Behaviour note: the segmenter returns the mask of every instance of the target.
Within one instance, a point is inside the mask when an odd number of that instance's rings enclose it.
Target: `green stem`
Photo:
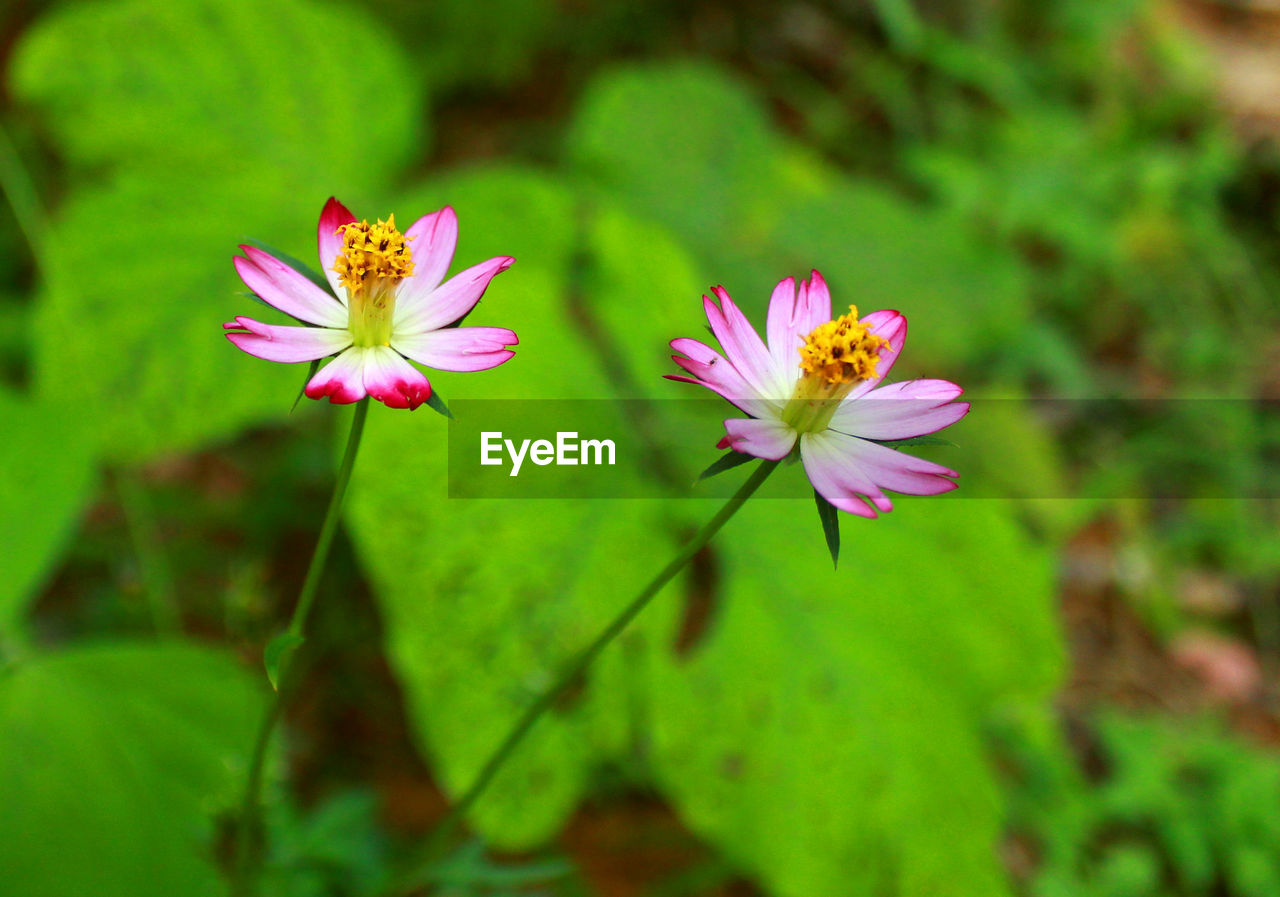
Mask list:
[[[650,602],[690,561],[740,508],[780,463],[766,460],[759,465],[752,475],[683,548],[564,669],[552,685],[527,707],[504,739],[485,763],[471,785],[436,828],[410,873],[402,877],[390,893],[400,894],[418,886],[434,862],[438,859],[461,820],[481,796],[536,723],[579,678],[595,659],[645,608]]]
[[[339,524],[340,512],[359,448],[370,400],[366,397],[359,402],[356,407],[345,451],[337,476],[333,493],[301,592],[287,631],[294,636],[301,636],[315,598],[328,554]]]
[[[260,723],[255,739],[237,828],[235,866],[231,894],[235,897],[251,897],[256,891],[261,858],[260,843],[262,830],[260,798],[267,751],[276,726],[282,716],[286,698],[286,671],[290,666],[288,653],[281,659],[277,679],[278,687]],[[340,517],[340,512],[356,459],[370,402],[367,397],[357,404],[345,450],[325,517],[302,588],[287,630],[288,634],[301,638],[311,611]]]

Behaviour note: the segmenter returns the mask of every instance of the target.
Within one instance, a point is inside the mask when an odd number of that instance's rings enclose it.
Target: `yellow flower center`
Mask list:
[[[783,412],[783,421],[800,432],[819,432],[826,429],[840,402],[856,384],[875,377],[881,351],[889,347],[888,340],[871,332],[869,327],[859,321],[857,307],[851,305],[849,313],[820,325],[809,334],[800,350],[800,367],[804,372]]]
[[[830,387],[855,383],[875,377],[880,350],[890,345],[885,338],[872,334],[869,328],[858,320],[857,306],[850,306],[849,313],[818,326],[807,337],[801,349],[801,367],[806,373],[806,378],[817,378]]]
[[[358,346],[389,345],[397,283],[413,273],[414,262],[406,237],[396,228],[393,214],[385,221],[380,219],[372,226],[366,221],[342,225],[337,232],[343,234],[343,246],[333,266],[348,294],[349,325]]]

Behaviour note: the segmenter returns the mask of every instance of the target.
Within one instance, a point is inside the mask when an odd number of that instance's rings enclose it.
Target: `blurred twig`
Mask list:
[[[48,268],[43,248],[45,235],[48,229],[48,216],[34,186],[33,182],[6,128],[0,123],[0,188],[13,211],[16,221],[41,269],[47,276]]]
[[[48,285],[53,286],[59,275],[46,248],[50,220],[47,210],[21,157],[4,124],[0,121],[0,189],[11,208],[15,219],[26,240],[40,275]],[[60,327],[68,331],[72,327],[59,302],[49,303]]]
[[[895,49],[910,55],[919,52],[924,39],[925,28],[910,0],[872,0],[881,24]]]
[[[172,570],[161,544],[154,507],[147,489],[136,474],[129,472],[119,472],[115,478],[116,486],[127,527],[139,563],[145,596],[152,622],[157,634],[162,636],[176,633],[182,627]]]

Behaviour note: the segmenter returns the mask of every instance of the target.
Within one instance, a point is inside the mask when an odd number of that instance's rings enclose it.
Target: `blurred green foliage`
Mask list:
[[[263,891],[276,897],[323,897],[327,895],[377,895],[386,885],[389,849],[388,839],[378,825],[376,795],[366,791],[349,791],[337,793],[309,811],[304,811],[287,798],[271,804],[272,816],[267,822],[271,833],[270,855],[265,869]]]
[[[538,844],[559,828],[604,766],[622,765],[637,782],[658,785],[691,825],[780,894],[863,892],[993,894],[1002,886],[993,848],[1002,820],[992,774],[983,761],[975,723],[1002,701],[1042,699],[1056,683],[1059,659],[1051,612],[1048,556],[1025,540],[1003,508],[951,503],[923,515],[903,514],[858,535],[852,569],[829,572],[808,502],[767,502],[746,508],[715,551],[711,628],[689,658],[674,650],[679,609],[672,601],[649,611],[619,652],[602,659],[573,705],[531,739],[476,810],[475,823],[496,844],[515,848]],[[378,414],[370,423],[365,451],[382,463],[358,468],[351,505],[357,539],[386,610],[392,656],[447,788],[462,790],[540,684],[615,613],[628,591],[603,584],[642,582],[710,508],[638,502],[539,502],[536,515],[522,501],[445,502],[445,454],[421,450],[433,419]],[[691,264],[658,232],[596,210],[596,191],[576,195],[535,174],[479,173],[437,186],[427,209],[449,198],[462,220],[461,266],[505,250],[521,260],[501,282],[509,322],[523,337],[521,361],[477,377],[438,377],[450,397],[575,398],[658,393],[665,347],[698,287]],[[675,123],[708,106],[697,72],[652,106]],[[691,170],[699,149],[673,143],[662,150],[671,171]],[[690,209],[706,203],[691,178],[680,196]],[[751,109],[713,76],[727,108]],[[723,142],[731,158],[738,130],[730,112]],[[868,576],[889,604],[851,586]],[[687,483],[703,459],[679,459]],[[645,265],[626,264],[638,246],[645,246]],[[588,340],[574,321],[595,318]],[[470,220],[490,223],[469,239]],[[597,373],[602,352],[612,366]],[[971,564],[978,551],[991,563]]]
[[[8,60],[6,121],[29,173],[0,159],[0,869],[15,896],[220,894],[215,819],[227,812],[242,774],[261,695],[227,645],[262,645],[286,576],[315,524],[326,432],[344,413],[308,404],[287,416],[303,372],[236,353],[217,326],[249,313],[229,260],[245,237],[312,259],[313,220],[325,197],[406,220],[450,202],[462,217],[457,268],[495,254],[516,255],[473,322],[514,327],[522,339],[516,360],[485,374],[431,379],[450,398],[599,398],[682,395],[662,380],[672,336],[697,335],[697,296],[721,280],[757,322],[774,281],[820,268],[841,305],[898,308],[913,326],[898,376],[944,376],[1009,402],[964,429],[977,469],[1016,499],[1105,476],[1133,495],[1192,470],[1229,492],[1266,490],[1275,478],[1258,447],[1280,443],[1243,404],[1119,450],[1102,421],[1038,420],[1016,397],[1041,395],[1253,396],[1271,382],[1275,209],[1239,197],[1271,172],[1211,105],[1206,57],[1152,2],[562,3],[504,0],[478,16],[472,4],[99,0],[50,6],[19,35]],[[1046,725],[1065,650],[1055,620],[1055,553],[1107,503],[912,502],[876,523],[846,522],[844,567],[830,571],[810,502],[755,501],[542,725],[468,820],[483,838],[432,870],[440,895],[581,894],[588,890],[562,860],[494,859],[553,839],[583,803],[613,786],[656,793],[718,858],[774,895],[997,895],[1011,891],[998,848],[1009,821],[1043,852],[1030,880],[1036,895],[1262,894],[1274,891],[1279,847],[1263,810],[1276,785],[1275,759],[1206,731],[1107,717],[1098,729],[1110,774],[1095,786],[1058,741],[1023,756],[1007,799],[989,755],[988,727],[1007,713]],[[452,795],[468,783],[511,719],[710,510],[696,502],[446,501],[443,420],[374,409],[348,512],[362,570],[336,563],[323,598],[333,653],[358,653],[351,604],[371,585],[412,739]],[[285,780],[272,792],[268,892],[377,895],[412,844],[390,830],[371,794]],[[1224,571],[1271,604],[1280,578],[1273,502],[1144,504],[1129,516],[1143,525],[1167,580],[1183,563]],[[110,540],[85,521],[193,452],[251,447],[268,500],[217,481],[198,495],[171,489],[157,512],[193,524],[181,534],[130,520],[132,540]],[[222,648],[181,643],[93,643],[113,626],[136,636],[149,621],[112,582],[76,590],[55,580],[134,567],[134,590],[174,592],[173,622]],[[689,481],[708,458],[660,458],[662,433],[649,433],[660,477]]]
[[[327,195],[338,192],[353,203],[386,188],[398,167],[423,149],[420,124],[421,82],[404,74],[408,64],[382,30],[370,21],[307,2],[278,3],[115,0],[102,4],[64,6],[29,30],[11,62],[9,84],[16,98],[39,115],[64,163],[69,194],[53,216],[44,263],[45,292],[33,322],[35,393],[53,400],[71,395],[95,408],[95,434],[107,459],[136,461],[232,435],[249,423],[281,418],[288,409],[274,397],[297,386],[295,373],[238,358],[207,325],[249,311],[234,291],[230,253],[246,237],[270,235],[285,250],[301,256],[315,239],[298,222],[313,220]],[[362,64],[352,67],[330,49],[335,33],[362,50]]]
[[[236,803],[262,692],[244,669],[221,653],[181,644],[119,643],[82,646],[25,660],[0,675],[0,796],[0,865],[5,869],[5,893],[18,897],[88,894],[125,897],[183,894],[198,897],[223,893],[221,878],[214,863],[212,819]]]
[[[1274,755],[1243,742],[1208,720],[1173,722],[1153,717],[1124,717],[1113,712],[1103,715],[1093,727],[1093,782],[1057,752],[1023,742],[1014,761],[1025,784],[1013,806],[1014,828],[1032,839],[1042,861],[1030,891],[1037,897],[1195,897],[1222,894],[1264,897],[1280,890],[1280,825],[1273,808],[1280,799],[1280,763]]]
[[[5,641],[22,638],[23,621],[29,600],[38,593],[70,536],[92,490],[94,461],[90,443],[81,425],[67,418],[64,408],[27,400],[0,386],[0,419],[23,423],[0,441],[0,524],[0,543],[6,547],[0,558],[0,651]]]
[[[1023,270],[1015,257],[990,253],[961,223],[901,197],[871,181],[848,178],[774,132],[760,103],[740,84],[709,67],[670,64],[608,72],[591,84],[569,132],[569,159],[586,180],[668,226],[700,254],[710,270],[723,272],[727,287],[747,312],[760,319],[779,273],[820,268],[834,289],[836,305],[858,303],[861,308],[898,308],[913,323],[911,368],[972,362],[987,353],[986,341],[1011,341],[1028,316]]]

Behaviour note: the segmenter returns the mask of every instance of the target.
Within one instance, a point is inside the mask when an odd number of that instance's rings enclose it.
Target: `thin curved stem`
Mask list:
[[[337,475],[334,490],[298,600],[287,631],[294,636],[302,636],[306,621],[311,610],[331,545],[339,524],[340,512],[355,462],[371,400],[367,396],[357,404],[343,458]]]
[[[429,866],[439,858],[460,821],[481,796],[536,723],[578,679],[597,657],[645,608],[656,595],[677,575],[754,493],[780,462],[764,460],[726,503],[681,550],[563,670],[553,684],[526,708],[504,739],[486,761],[471,785],[436,828],[409,874],[403,876],[387,894],[400,894],[419,885]]]
[[[255,739],[236,833],[235,867],[231,893],[234,897],[249,897],[256,892],[261,858],[261,790],[267,752],[274,731],[283,713],[292,665],[289,656],[284,656],[277,677],[278,687],[260,723]],[[313,606],[332,543],[338,527],[341,509],[358,452],[369,407],[368,397],[357,403],[343,458],[338,471],[332,495],[302,588],[286,632],[300,639]]]

